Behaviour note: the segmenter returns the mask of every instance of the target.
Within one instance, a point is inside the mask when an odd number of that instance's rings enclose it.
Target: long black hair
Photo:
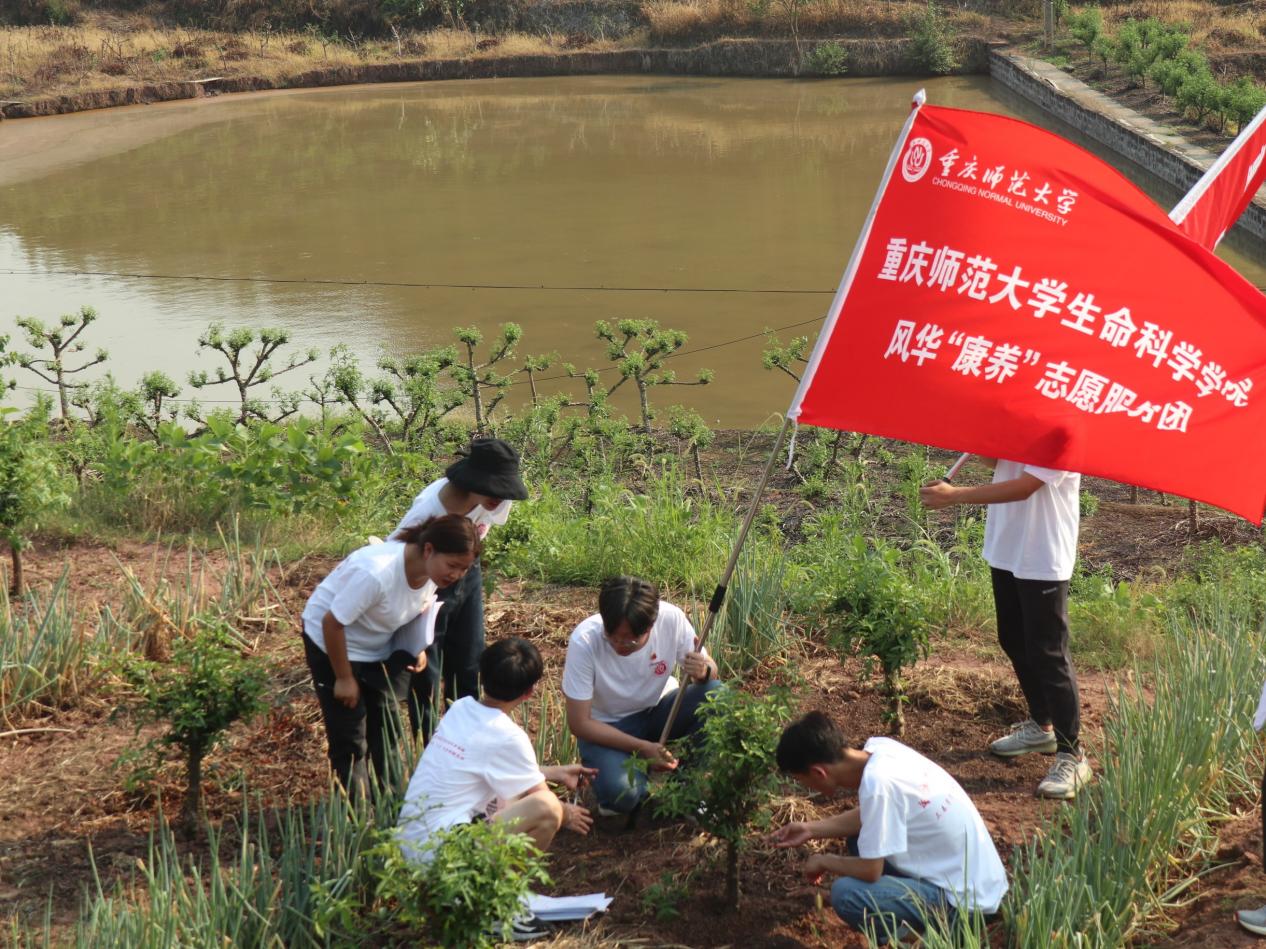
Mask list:
[[[421,523],[402,528],[394,538],[406,544],[415,544],[420,548],[429,543],[435,552],[446,554],[472,554],[478,557],[482,550],[482,543],[475,525],[464,515],[448,514],[443,516],[429,518]]]

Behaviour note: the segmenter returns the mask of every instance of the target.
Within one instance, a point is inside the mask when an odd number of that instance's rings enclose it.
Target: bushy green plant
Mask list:
[[[516,832],[501,823],[490,821],[457,826],[435,834],[432,860],[421,866],[409,862],[397,848],[385,859],[377,877],[377,898],[397,907],[398,917],[402,923],[425,923],[429,935],[441,945],[453,949],[487,949],[502,942],[498,932],[523,911],[523,901],[533,886],[551,882],[544,868],[544,856],[528,836]]]
[[[933,0],[929,0],[926,6],[913,20],[911,27],[911,56],[916,67],[933,75],[941,75],[953,71],[958,65],[954,50],[954,31],[939,6]]]
[[[190,833],[196,826],[202,799],[202,766],[206,755],[222,740],[228,727],[239,720],[251,718],[265,707],[263,696],[268,677],[260,661],[243,655],[240,641],[226,624],[207,621],[190,637],[173,642],[170,661],[161,663],[129,656],[121,668],[139,700],[135,710],[140,721],[160,723],[166,730],[157,743],[177,750],[184,759],[187,783],[182,810],[182,825]]]
[[[887,716],[894,734],[903,734],[905,695],[901,672],[928,653],[931,624],[925,604],[901,566],[901,551],[879,540],[869,541],[863,535],[854,532],[835,515],[823,515],[806,525],[807,542],[795,552],[799,568],[805,577],[803,588],[808,591],[803,600],[827,625],[832,643],[844,656],[860,655],[867,676],[878,669],[882,676],[882,689],[888,701]]]
[[[1099,506],[1099,500],[1097,496],[1086,490],[1080,490],[1078,502],[1080,516],[1085,518],[1092,517],[1097,513]]]
[[[655,791],[654,802],[661,812],[695,819],[701,828],[726,845],[726,895],[730,906],[737,908],[740,899],[739,854],[754,828],[767,828],[769,821],[769,805],[780,784],[774,754],[782,727],[792,714],[792,698],[787,690],[776,687],[761,697],[729,686],[713,692],[699,710],[701,725],[683,767]]]
[[[67,479],[57,467],[56,458],[38,417],[16,422],[10,418],[14,409],[0,409],[0,535],[10,546],[12,569],[9,589],[15,595],[21,593],[24,583],[22,551],[29,545],[29,539],[48,515],[69,503]]]
[[[465,349],[465,361],[455,361],[451,371],[465,397],[471,401],[475,415],[475,432],[486,433],[490,431],[491,417],[495,409],[504,398],[511,381],[510,376],[497,368],[498,364],[513,356],[518,343],[524,334],[518,323],[503,323],[488,355],[481,360],[476,351],[483,341],[483,334],[476,326],[455,329],[457,340]]]
[[[679,441],[685,450],[689,452],[694,464],[696,477],[702,485],[704,479],[701,456],[701,452],[711,446],[714,440],[714,433],[698,413],[679,406],[674,406],[670,409],[669,426],[669,433]]]
[[[1078,11],[1068,14],[1065,19],[1068,30],[1075,40],[1085,48],[1088,62],[1093,57],[1095,43],[1103,33],[1103,20],[1101,10],[1096,6],[1087,6]]]
[[[804,65],[804,70],[814,75],[833,76],[844,75],[847,71],[847,50],[836,41],[830,40],[818,44],[805,56]]]

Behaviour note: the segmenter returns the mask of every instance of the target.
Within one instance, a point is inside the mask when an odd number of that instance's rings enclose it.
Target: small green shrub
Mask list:
[[[836,41],[831,40],[817,44],[806,56],[804,63],[804,71],[814,75],[831,76],[844,75],[847,71],[848,52]]]
[[[818,614],[826,625],[833,645],[843,656],[861,656],[865,675],[881,671],[884,692],[889,704],[887,715],[894,734],[903,734],[905,694],[901,676],[903,670],[928,654],[931,623],[925,600],[919,594],[902,564],[902,551],[879,540],[871,541],[855,532],[836,515],[820,515],[806,526],[807,542],[794,552],[806,592],[800,606]]]
[[[791,695],[783,688],[774,688],[761,697],[728,686],[712,693],[699,711],[701,726],[684,766],[655,791],[655,806],[663,813],[695,819],[707,833],[726,843],[726,893],[730,906],[737,908],[740,897],[738,860],[740,851],[749,838],[753,826],[761,828],[769,826],[769,804],[780,784],[774,756],[781,729],[792,713]]]
[[[914,19],[911,25],[911,54],[914,64],[919,68],[933,75],[941,75],[953,71],[958,65],[953,46],[955,37],[951,26],[938,5],[933,0],[929,0],[926,7]]]
[[[544,867],[544,856],[528,836],[517,833],[500,823],[490,821],[457,826],[437,834],[433,859],[424,867],[408,862],[396,846],[377,875],[377,894],[379,899],[397,907],[397,918],[405,924],[425,922],[429,934],[443,946],[455,949],[487,949],[503,941],[496,934],[499,926],[507,926],[522,910],[522,903],[532,886],[550,883]]]
[[[240,643],[225,623],[204,622],[193,636],[173,642],[170,662],[157,662],[129,656],[123,663],[123,673],[140,700],[136,710],[140,722],[157,722],[167,728],[156,743],[174,748],[182,755],[186,768],[187,784],[181,818],[186,831],[194,830],[201,807],[202,764],[206,755],[222,740],[227,729],[236,721],[250,718],[263,709],[267,675],[260,661],[243,656]]]
[[[70,500],[68,480],[59,469],[39,417],[30,417],[20,422],[9,419],[14,409],[0,408],[0,535],[9,545],[12,563],[10,590],[16,596],[24,587],[22,551],[29,545],[29,539],[49,514],[68,505]]]
[[[1092,517],[1097,513],[1099,505],[1099,498],[1085,489],[1079,492],[1079,512],[1081,517]]]

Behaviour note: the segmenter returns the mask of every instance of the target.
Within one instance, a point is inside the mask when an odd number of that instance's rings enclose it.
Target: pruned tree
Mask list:
[[[331,364],[326,374],[336,391],[339,402],[351,407],[373,431],[382,447],[390,454],[394,454],[392,442],[385,429],[386,421],[385,414],[370,402],[371,385],[361,370],[358,362],[345,345],[339,344],[331,349]]]
[[[527,376],[530,392],[531,401],[534,406],[539,405],[539,396],[537,388],[535,374],[549,369],[560,359],[557,352],[533,356],[523,356],[522,365],[519,371]]]
[[[132,415],[132,421],[154,439],[158,439],[160,424],[176,421],[179,413],[178,409],[172,407],[171,401],[180,395],[180,388],[172,378],[162,371],[152,371],[145,374],[132,394],[135,400],[135,408]]]
[[[384,405],[390,409],[399,428],[401,439],[407,444],[430,429],[464,403],[466,397],[462,391],[442,384],[443,373],[455,365],[457,358],[456,348],[448,346],[400,358],[382,357],[377,366],[386,374],[371,382],[370,398],[374,405]]]
[[[316,349],[310,349],[302,353],[292,353],[281,368],[274,367],[273,358],[291,341],[289,332],[283,329],[242,327],[226,332],[223,323],[215,322],[199,337],[198,352],[208,348],[223,357],[228,367],[217,366],[214,379],[204,370],[190,372],[188,384],[197,389],[213,385],[230,384],[237,390],[240,407],[237,418],[238,424],[244,424],[252,417],[276,421],[296,413],[299,399],[274,391],[274,400],[280,407],[270,413],[266,401],[252,396],[252,390],[267,384],[279,376],[313,362],[319,357]]]
[[[766,345],[762,353],[762,364],[766,370],[776,370],[782,372],[798,382],[801,378],[801,369],[808,361],[806,353],[809,343],[808,336],[795,337],[785,347],[770,330],[766,335]],[[839,453],[849,433],[842,430],[837,430],[832,440],[829,456],[823,468],[824,473],[832,472],[837,462]],[[859,435],[853,449],[853,460],[859,461],[869,438],[867,435]]]
[[[487,357],[480,361],[475,352],[483,341],[483,333],[475,326],[459,328],[455,331],[456,338],[465,349],[465,362],[458,361],[452,367],[452,374],[467,398],[471,400],[475,414],[475,434],[484,434],[489,431],[491,415],[503,398],[510,383],[510,374],[503,374],[495,366],[514,355],[515,348],[524,334],[518,323],[509,322],[501,325]]]
[[[613,328],[607,321],[596,321],[595,334],[607,343],[607,356],[620,372],[621,378],[607,390],[606,395],[611,395],[626,382],[632,381],[638,392],[642,431],[649,436],[652,432],[651,423],[654,415],[649,402],[650,388],[663,385],[707,385],[714,379],[712,370],[700,370],[695,380],[687,382],[678,381],[673,371],[663,369],[665,360],[680,350],[688,340],[687,334],[680,330],[662,329],[657,321],[627,319],[619,321]]]
[[[99,317],[93,306],[83,306],[78,313],[61,315],[56,326],[48,326],[35,317],[17,317],[17,325],[25,332],[29,345],[39,350],[47,349],[50,355],[46,356],[35,353],[20,353],[16,355],[16,363],[41,379],[56,386],[62,421],[70,419],[71,391],[86,388],[86,384],[67,379],[103,362],[108,358],[107,350],[100,349],[87,361],[75,367],[67,365],[67,357],[83,352],[87,345],[79,339],[85,329]]]

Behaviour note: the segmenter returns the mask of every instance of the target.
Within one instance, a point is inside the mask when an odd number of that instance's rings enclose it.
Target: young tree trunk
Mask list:
[[[56,377],[62,421],[65,422],[69,420],[69,409],[67,387],[64,378],[64,373],[59,359]]]
[[[1195,538],[1199,525],[1198,506],[1196,501],[1188,500],[1188,518],[1189,536]]]
[[[1129,501],[1130,504],[1138,504],[1138,488],[1135,484],[1130,486]]]
[[[643,430],[648,437],[652,434],[649,405],[646,386],[641,379],[637,379]]]
[[[904,732],[904,704],[902,690],[902,685],[899,675],[895,673],[885,673],[885,689],[889,702],[890,732],[894,737],[901,737]]]
[[[703,480],[703,476],[700,451],[697,442],[691,445],[697,478],[702,486]]]
[[[24,585],[23,564],[20,544],[10,540],[10,546],[12,565],[12,573],[10,589],[11,595],[16,596],[21,595]]]
[[[187,786],[182,808],[181,821],[182,828],[186,834],[191,836],[195,833],[201,808],[203,750],[199,745],[187,750]]]
[[[532,406],[538,406],[538,394],[535,381],[534,373],[531,369],[527,371],[531,397]]]
[[[727,841],[726,870],[726,890],[728,906],[736,910],[740,903],[740,892],[738,866],[738,849],[735,841]]]

